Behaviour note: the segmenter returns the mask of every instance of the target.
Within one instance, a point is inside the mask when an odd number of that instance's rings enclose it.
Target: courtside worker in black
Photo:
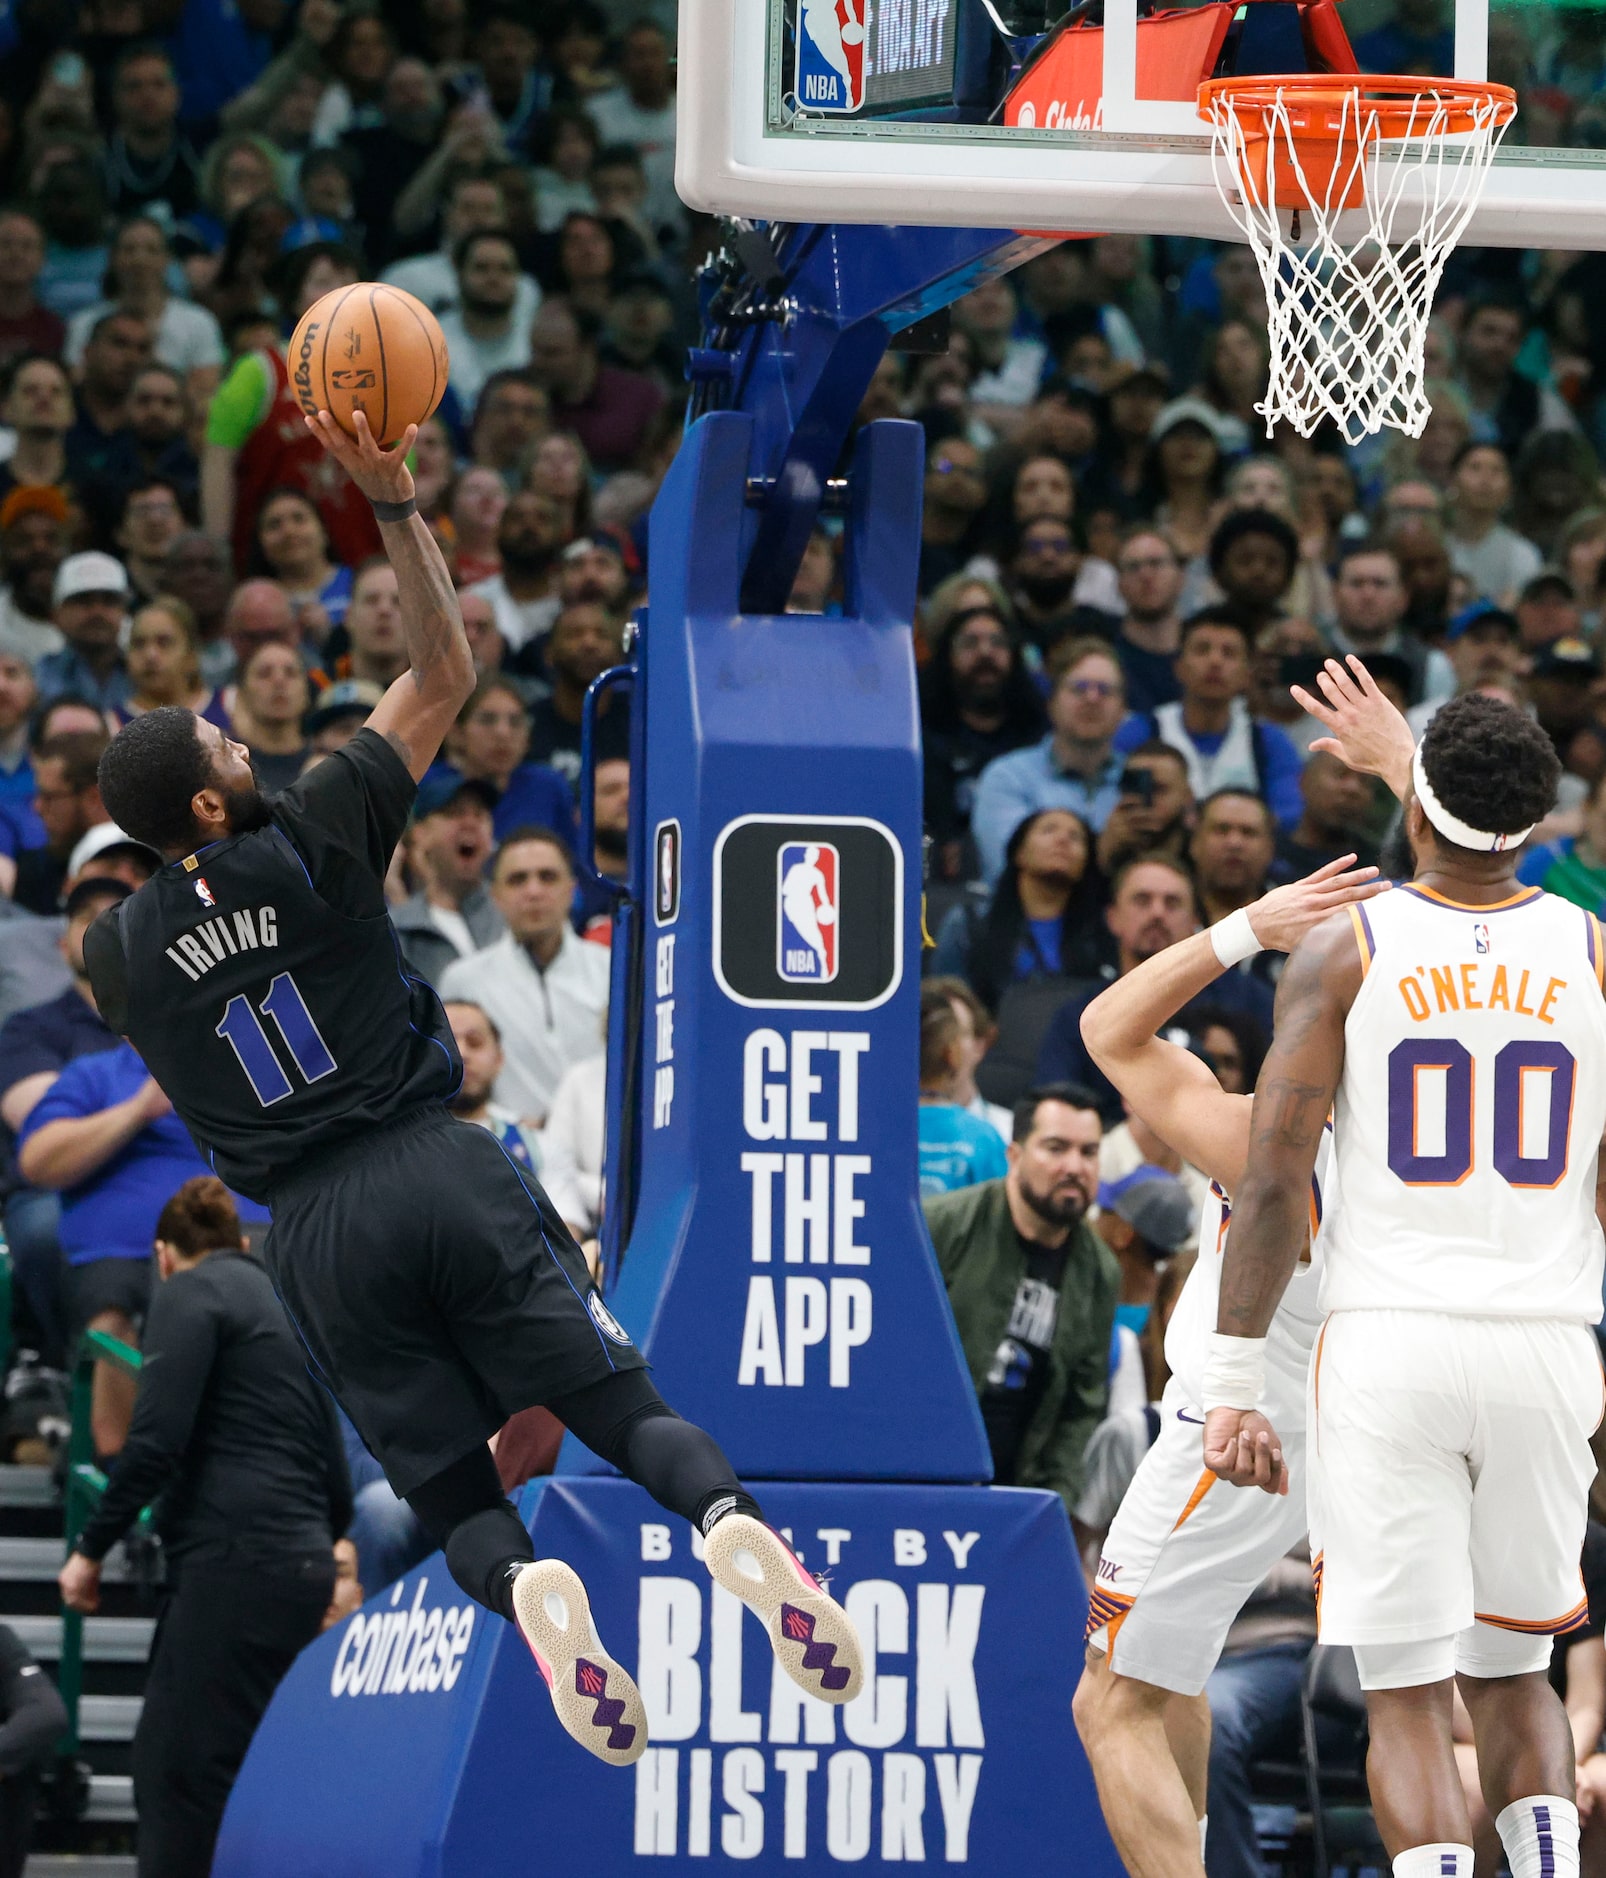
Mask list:
[[[372,502],[397,580],[409,663],[357,736],[274,799],[258,793],[245,748],[190,712],[171,706],[136,717],[110,744],[99,768],[102,799],[118,824],[168,857],[159,874],[89,929],[84,956],[102,1017],[132,1042],[221,1178],[274,1211],[264,1257],[318,1367],[391,1480],[442,1546],[454,1578],[469,1595],[520,1624],[567,1729],[602,1759],[626,1764],[647,1745],[640,1695],[596,1639],[581,1582],[561,1561],[534,1561],[525,1528],[502,1493],[485,1441],[517,1409],[544,1404],[597,1453],[704,1532],[710,1571],[762,1617],[785,1668],[811,1693],[845,1702],[860,1686],[860,1651],[852,1625],[766,1526],[713,1438],[673,1414],[647,1378],[642,1357],[602,1303],[578,1249],[539,1188],[485,1131],[457,1122],[444,1107],[462,1071],[439,998],[403,965],[387,915],[383,879],[421,779],[475,680],[451,577],[415,505],[405,459],[415,433],[383,452],[359,415],[355,442],[321,413],[313,429]]]

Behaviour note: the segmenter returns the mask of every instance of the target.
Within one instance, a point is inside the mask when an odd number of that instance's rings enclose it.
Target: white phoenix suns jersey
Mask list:
[[[1345,1063],[1334,1109],[1336,1189],[1327,1212],[1323,1309],[1414,1309],[1467,1315],[1599,1321],[1602,1308],[1603,1237],[1595,1215],[1596,1166],[1606,1111],[1606,942],[1598,919],[1570,902],[1531,888],[1491,906],[1469,906],[1412,883],[1349,909],[1365,975],[1345,1025]]]
[[[1324,1216],[1331,1194],[1333,1130],[1330,1124],[1324,1130],[1311,1183],[1309,1210],[1309,1247],[1294,1271],[1267,1333],[1267,1374],[1285,1416],[1293,1411],[1303,1423],[1304,1386],[1310,1355],[1323,1321],[1320,1294]],[[1231,1203],[1221,1187],[1213,1180],[1201,1215],[1198,1258],[1180,1293],[1166,1332],[1165,1353],[1169,1367],[1193,1405],[1199,1404],[1210,1335],[1216,1330],[1222,1269],[1231,1216]]]

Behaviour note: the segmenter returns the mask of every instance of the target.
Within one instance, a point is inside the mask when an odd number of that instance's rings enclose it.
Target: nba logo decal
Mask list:
[[[196,893],[202,904],[209,908],[214,907],[216,903],[215,898],[204,876],[196,879],[194,883]]]
[[[654,901],[656,922],[659,926],[673,924],[678,916],[680,896],[681,861],[681,829],[678,819],[670,819],[657,824],[654,840]]]
[[[870,0],[799,0],[795,89],[798,104],[806,111],[854,113],[863,107],[865,92],[866,18]]]
[[[1476,922],[1473,927],[1473,934],[1476,953],[1480,955],[1488,955],[1492,949],[1490,929],[1486,922]]]
[[[829,983],[837,977],[839,932],[839,851],[830,843],[785,842],[777,850],[778,942],[777,972],[786,983]]]

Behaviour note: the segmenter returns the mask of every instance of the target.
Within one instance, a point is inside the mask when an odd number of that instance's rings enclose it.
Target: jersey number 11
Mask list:
[[[260,1103],[266,1108],[292,1094],[292,1085],[272,1046],[260,1017],[243,994],[230,998],[215,1034],[229,1042]],[[272,1019],[297,1070],[308,1085],[332,1074],[338,1068],[322,1037],[291,974],[282,973],[273,978],[261,1006],[262,1014]]]

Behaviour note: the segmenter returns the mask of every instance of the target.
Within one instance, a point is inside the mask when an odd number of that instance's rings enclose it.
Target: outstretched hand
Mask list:
[[[1298,684],[1290,692],[1303,709],[1327,726],[1332,735],[1314,740],[1309,748],[1334,754],[1353,770],[1380,776],[1398,798],[1403,799],[1416,742],[1403,715],[1381,691],[1359,657],[1350,654],[1345,665],[1330,658],[1316,679],[1322,695],[1319,699]]]
[[[405,502],[415,497],[415,487],[406,459],[416,440],[418,426],[410,424],[400,440],[388,450],[382,448],[374,438],[364,412],[358,408],[353,415],[354,437],[341,428],[326,409],[304,419],[306,426],[340,464],[371,502]]]
[[[1376,866],[1355,867],[1356,855],[1352,853],[1331,861],[1307,876],[1270,891],[1248,909],[1255,938],[1267,949],[1289,952],[1307,932],[1334,911],[1386,891],[1389,883],[1379,879]]]
[[[1217,1407],[1207,1413],[1203,1443],[1204,1463],[1218,1477],[1236,1486],[1252,1486],[1274,1495],[1286,1495],[1289,1490],[1289,1476],[1279,1437],[1267,1418],[1259,1412]]]

